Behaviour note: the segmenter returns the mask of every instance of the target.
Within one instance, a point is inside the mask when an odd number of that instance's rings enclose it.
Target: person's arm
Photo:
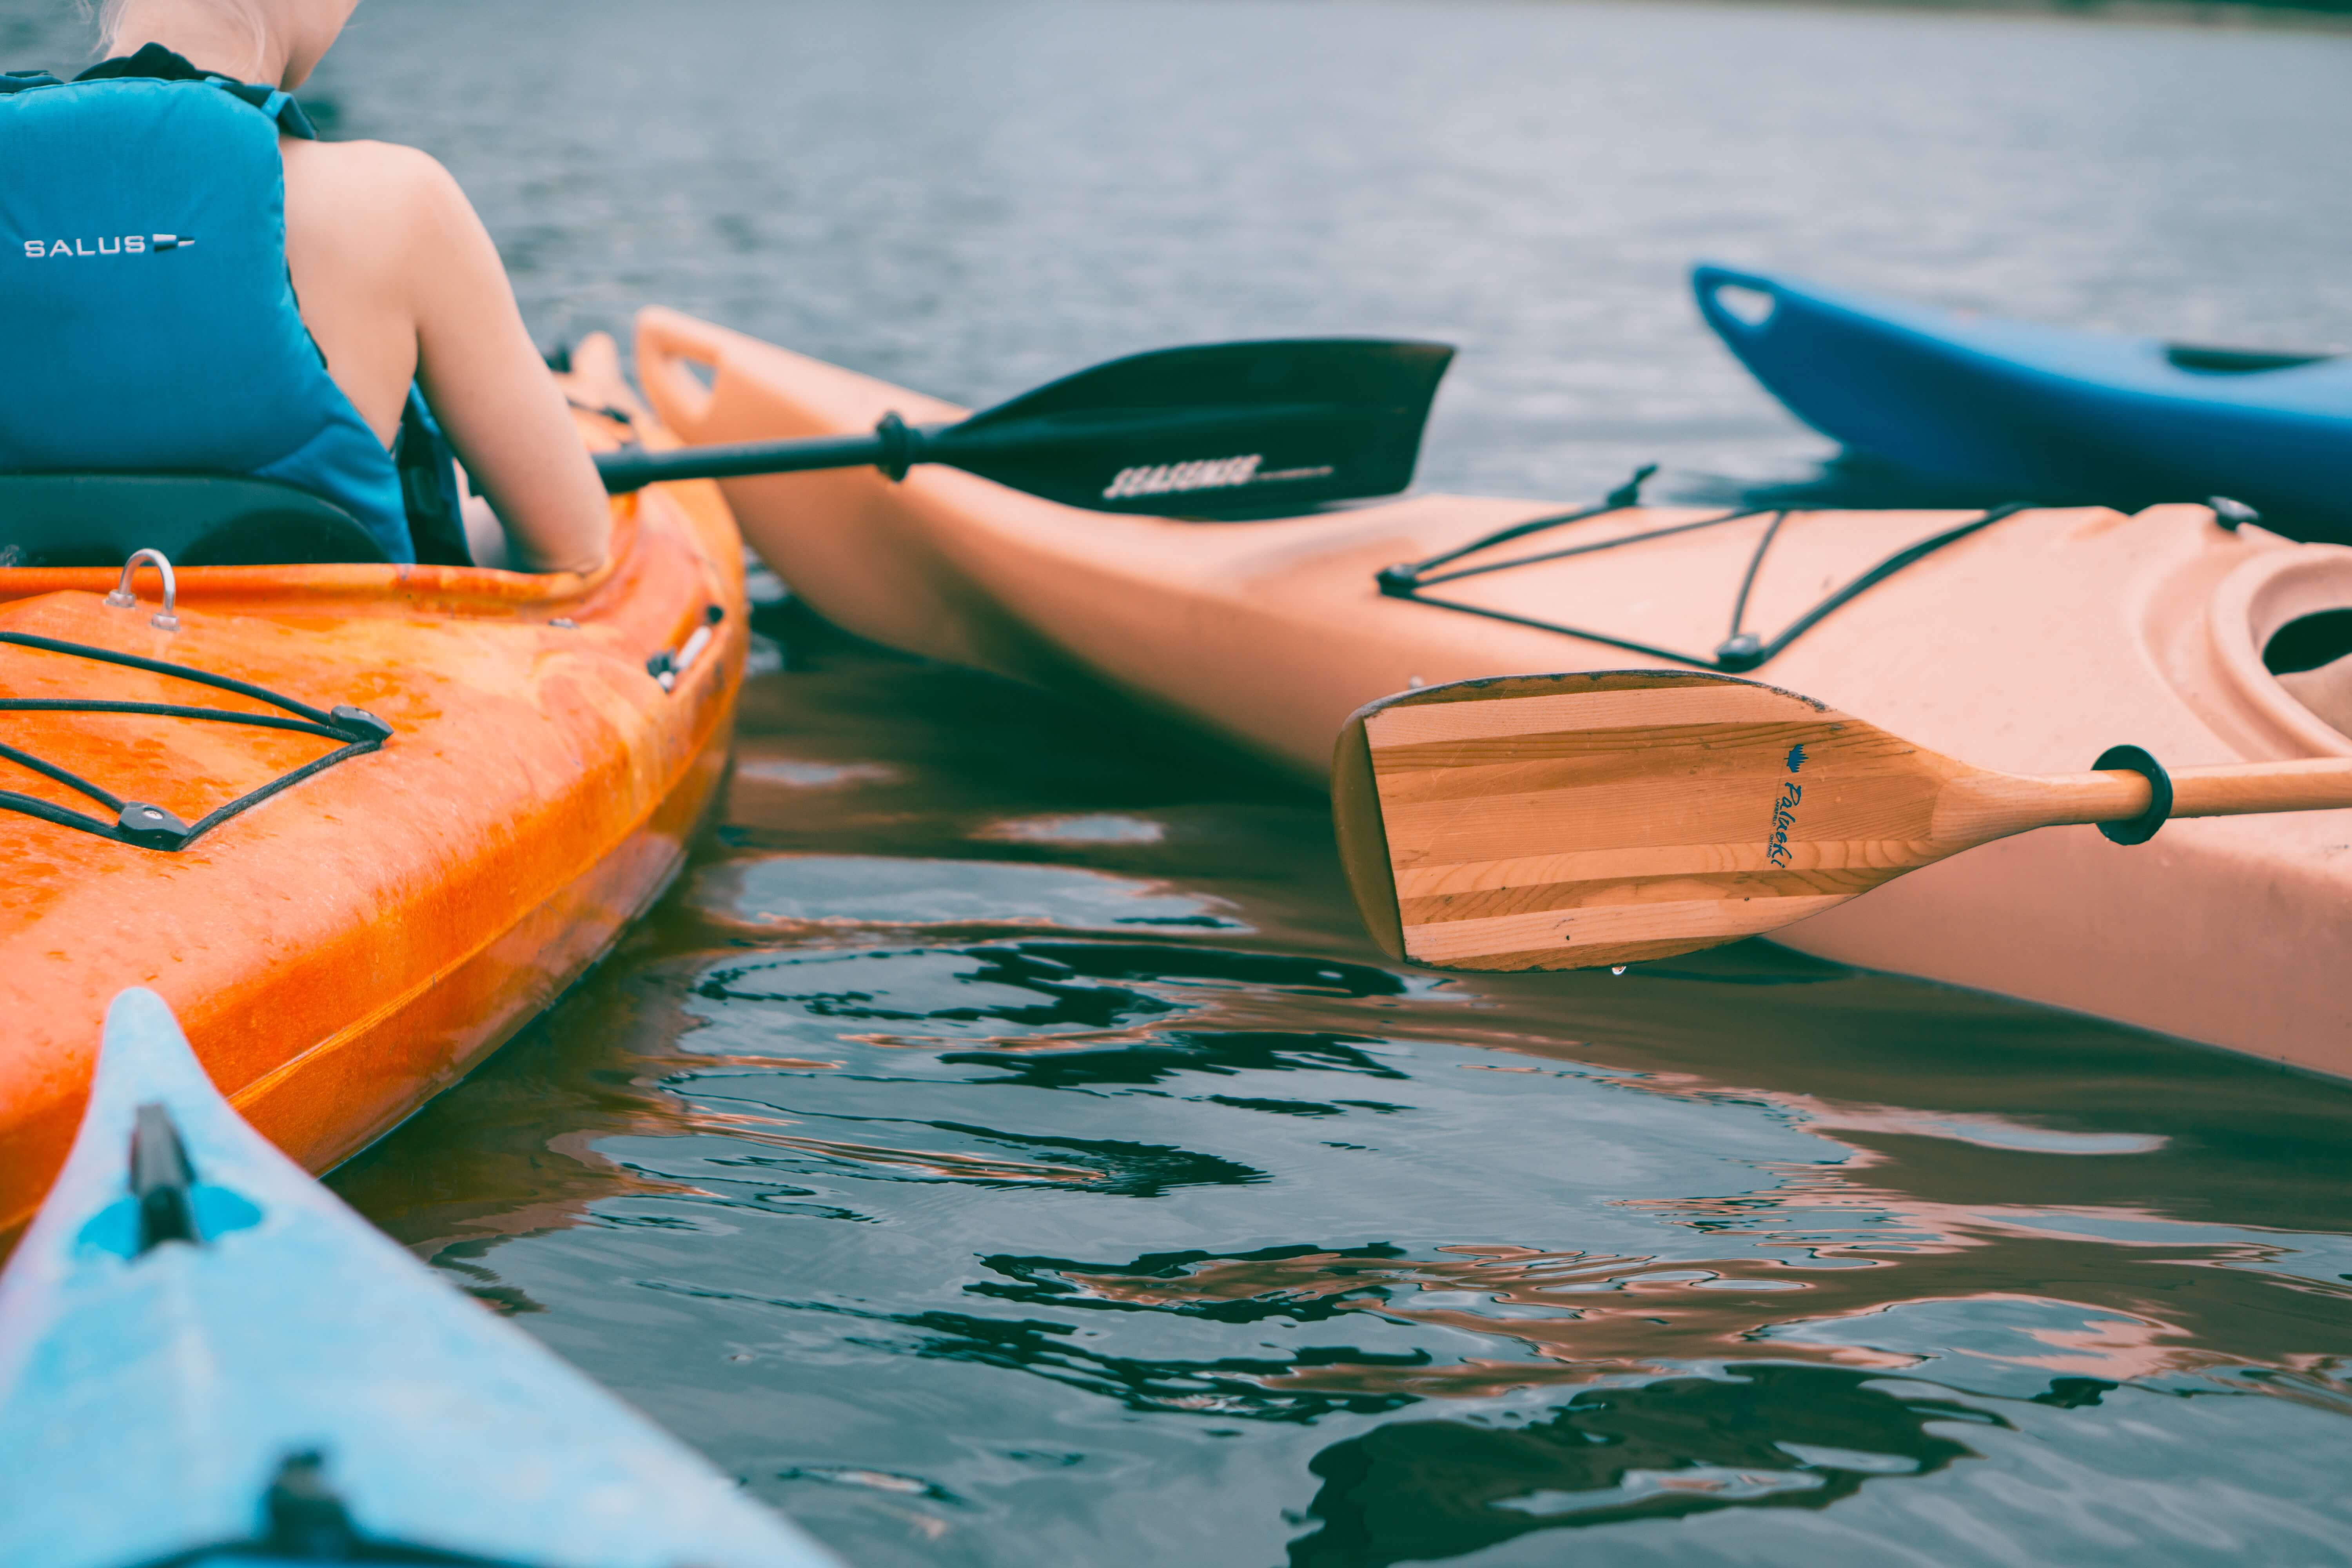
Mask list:
[[[591,571],[604,561],[609,545],[610,512],[606,496],[559,390],[528,334],[496,247],[458,185],[437,163],[420,153],[411,188],[408,268],[418,352],[416,380],[464,467],[471,489],[489,500],[507,533],[509,564],[528,571]]]

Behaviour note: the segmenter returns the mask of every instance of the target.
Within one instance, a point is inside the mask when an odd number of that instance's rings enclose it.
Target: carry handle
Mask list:
[[[1768,327],[1781,302],[1779,283],[1767,276],[1741,271],[1709,263],[1695,264],[1690,277],[1698,309],[1708,324],[1726,339],[1750,338]],[[1719,297],[1719,291],[1727,286],[1767,296],[1773,307],[1760,320],[1751,321],[1728,308]]]
[[[654,306],[641,310],[636,320],[635,348],[639,382],[661,423],[691,445],[707,437],[703,427],[714,403],[713,388],[687,368],[692,363],[709,367],[714,377],[726,354],[725,331],[667,308]]]

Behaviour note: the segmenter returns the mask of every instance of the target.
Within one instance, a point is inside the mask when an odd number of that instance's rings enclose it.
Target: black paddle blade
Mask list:
[[[1332,339],[1268,341],[1175,348],[1134,355],[1073,374],[929,436],[920,460],[946,463],[1045,499],[1094,510],[1197,516],[1277,515],[1330,500],[1395,493],[1410,484],[1427,414],[1454,351],[1444,344],[1407,341]]]

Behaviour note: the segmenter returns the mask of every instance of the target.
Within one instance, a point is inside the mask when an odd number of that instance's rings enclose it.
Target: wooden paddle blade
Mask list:
[[[1375,703],[1356,714],[1341,736],[1334,773],[1334,803],[1343,858],[1368,928],[1392,955],[1446,969],[1517,970],[1615,965],[1685,952],[1765,931],[1819,912],[1916,868],[2024,825],[1969,810],[1975,780],[1993,779],[1797,694],[1712,673],[1637,671],[1512,678],[1423,689]]]

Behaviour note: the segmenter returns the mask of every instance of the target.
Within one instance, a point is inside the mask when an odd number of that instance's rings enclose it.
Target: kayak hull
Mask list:
[[[1305,782],[1326,783],[1333,742],[1356,708],[1411,686],[1527,673],[1678,666],[1590,638],[1381,595],[1374,574],[1559,509],[1526,501],[1428,496],[1303,518],[1232,525],[1112,515],[1062,508],[951,470],[922,468],[897,485],[867,471],[772,477],[726,485],[748,538],[800,596],[848,630],[913,652],[999,672],[1087,700],[1118,702],[1255,754]],[[2221,528],[2206,509],[2181,505],[2129,517],[2099,508],[2022,513],[1982,530],[1859,595],[1754,673],[1960,760],[2016,773],[2079,773],[2110,744],[2138,743],[2172,766],[2352,753],[2352,739],[2307,703],[2352,720],[2341,690],[2352,667],[2273,678],[2263,655],[2281,629],[2352,603],[2352,550]],[[2085,826],[2035,832],[1925,868],[1774,937],[1821,957],[2036,1000],[2333,1074],[2352,1074],[2352,995],[2338,981],[2352,955],[2352,812],[2171,823],[2147,846],[2126,849]],[[955,418],[954,406],[659,310],[639,320],[639,370],[665,421],[693,443],[823,436],[867,427],[892,408],[911,421]],[[1703,654],[1725,637],[1730,606],[1768,518],[1447,584],[1459,602]],[[1776,629],[1888,552],[1967,520],[1948,513],[1807,513],[1788,521],[1755,584],[1748,625]],[[1695,509],[1634,509],[1512,547],[1591,542],[1709,516]],[[687,365],[713,367],[708,389]]]
[[[204,1562],[260,1560],[295,1527],[348,1532],[363,1550],[314,1554],[372,1559],[396,1547],[541,1568],[829,1568],[834,1560],[795,1529],[742,1499],[737,1485],[375,1232],[240,1120],[207,1080],[159,996],[134,988],[110,1007],[94,1090],[68,1164],[0,1281],[0,1449],[12,1457],[0,1488],[0,1561],[51,1568],[126,1568],[215,1548]],[[135,1189],[145,1154],[170,1143],[180,1180]]]
[[[307,777],[172,853],[121,842],[0,811],[0,1001],[15,1026],[0,1047],[0,1239],[20,1226],[59,1165],[79,1114],[96,1042],[89,1024],[123,985],[152,986],[178,1011],[207,1069],[253,1122],[309,1169],[325,1169],[373,1141],[509,1037],[593,963],[674,877],[723,776],[748,632],[738,534],[713,487],[672,485],[616,508],[615,561],[590,579],[425,566],[212,567],[178,573],[178,630],[156,629],[152,577],[131,609],[103,604],[114,573],[0,570],[0,632],[49,637],[233,676],[321,707],[352,703],[393,727],[383,747]],[[11,713],[10,740],[128,798],[155,801],[187,820],[331,747],[308,736],[143,716]],[[121,699],[259,709],[168,677],[10,646],[0,647],[0,697]],[[666,691],[646,664],[705,628],[704,652]],[[55,784],[0,763],[6,787],[89,807]],[[616,433],[583,417],[583,436],[610,445]]]
[[[1991,318],[1702,264],[1692,278],[1702,315],[1756,378],[1806,424],[1848,448],[1931,476],[2005,492],[2000,499],[2096,501],[2128,506],[2227,496],[2251,505],[2297,537],[2352,540],[2352,358],[2231,353]],[[1742,290],[1766,313],[1758,321],[1726,301]]]

